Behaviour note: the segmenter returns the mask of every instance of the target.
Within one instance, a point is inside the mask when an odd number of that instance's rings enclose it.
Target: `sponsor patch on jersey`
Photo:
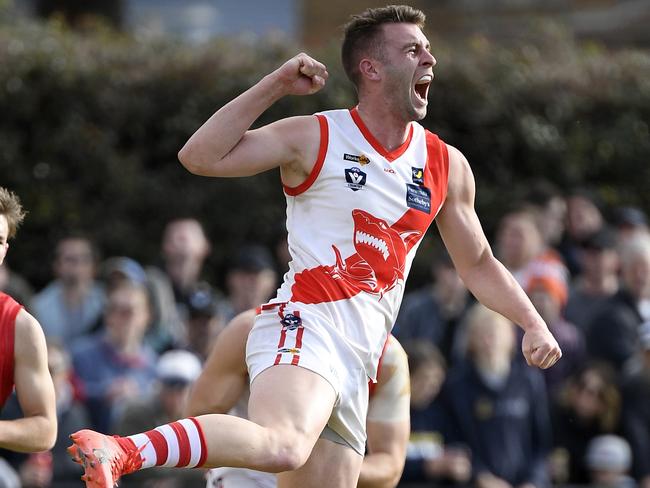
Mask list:
[[[346,153],[344,153],[343,159],[347,161],[350,161],[358,163],[362,166],[363,166],[370,163],[370,159],[366,156],[362,154],[363,155],[354,155]]]
[[[423,168],[420,168],[412,167],[412,182],[418,185],[424,185],[424,175]]]
[[[354,191],[357,191],[363,188],[366,183],[366,173],[355,167],[345,169],[345,177],[348,187]]]
[[[407,183],[406,202],[407,206],[426,213],[431,214],[431,194],[429,189],[423,186]]]

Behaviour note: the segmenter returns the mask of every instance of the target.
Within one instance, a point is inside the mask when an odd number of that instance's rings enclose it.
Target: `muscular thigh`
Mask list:
[[[251,392],[249,402],[249,419],[260,425],[300,436],[303,440],[313,445],[325,426],[331,414],[336,398],[336,393],[330,383],[317,373],[300,367],[289,365],[278,365],[270,367],[263,371],[256,377],[251,385]]]
[[[296,471],[282,473],[278,474],[278,488],[324,488],[356,488],[363,458],[352,448],[321,438],[317,442],[306,464]]]

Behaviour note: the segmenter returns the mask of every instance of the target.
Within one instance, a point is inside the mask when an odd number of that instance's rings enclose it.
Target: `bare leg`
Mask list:
[[[305,463],[329,418],[336,398],[335,391],[323,377],[304,368],[288,365],[280,365],[265,369],[252,383],[249,404],[250,421],[226,415],[208,415],[197,417],[205,435],[208,456],[204,467],[232,466],[272,472],[278,472],[297,469]]]
[[[329,488],[356,488],[363,458],[357,452],[350,448],[325,439],[319,439],[316,444],[308,461],[300,468],[294,471],[281,473],[278,476],[278,488],[321,488],[325,486]]]

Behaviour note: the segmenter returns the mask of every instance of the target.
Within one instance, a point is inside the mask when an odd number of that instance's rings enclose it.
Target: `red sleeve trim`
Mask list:
[[[328,147],[329,139],[329,132],[327,120],[325,116],[321,114],[317,114],[316,116],[318,120],[320,129],[320,144],[317,159],[309,175],[305,181],[299,185],[294,187],[290,187],[283,184],[283,188],[285,193],[290,196],[296,196],[304,192],[311,187],[317,178],[323,166]]]

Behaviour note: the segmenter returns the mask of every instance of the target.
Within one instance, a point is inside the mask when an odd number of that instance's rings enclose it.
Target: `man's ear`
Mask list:
[[[363,58],[359,63],[359,70],[361,75],[369,80],[374,81],[378,81],[381,79],[381,75],[378,69],[379,61],[369,58]]]

